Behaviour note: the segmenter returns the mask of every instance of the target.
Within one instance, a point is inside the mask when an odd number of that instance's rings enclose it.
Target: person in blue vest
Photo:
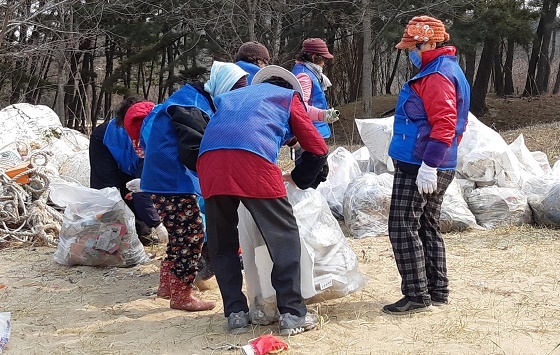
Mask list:
[[[307,189],[315,180],[326,160],[328,149],[324,140],[312,124],[301,98],[301,88],[295,76],[286,69],[272,65],[262,69],[255,75],[252,85],[238,90],[227,92],[215,98],[216,112],[208,124],[201,143],[197,169],[206,206],[208,245],[216,277],[223,300],[224,312],[230,333],[239,334],[250,330],[250,320],[247,298],[242,292],[243,276],[237,254],[239,247],[238,220],[237,210],[240,202],[249,210],[265,241],[274,265],[270,276],[276,295],[278,309],[280,313],[279,322],[280,334],[291,335],[316,328],[319,323],[318,315],[308,313],[300,290],[300,256],[301,248],[298,227],[287,194],[284,181],[296,184],[301,189]],[[280,148],[292,136],[297,137],[305,150],[301,162],[290,173],[283,175],[281,170],[276,164]]]
[[[150,237],[153,227],[159,239],[164,242],[166,238],[166,232],[162,225],[159,217],[152,204],[145,202],[145,197],[140,195],[127,198],[128,190],[125,184],[141,175],[143,161],[135,152],[131,140],[123,126],[124,117],[127,113],[144,117],[150,112],[154,104],[148,101],[142,101],[136,97],[132,96],[123,100],[117,109],[115,118],[105,122],[95,128],[90,138],[89,152],[90,168],[90,187],[97,189],[109,187],[117,187],[124,201],[134,213],[136,218],[136,229],[140,239],[145,245],[154,242]],[[128,110],[135,105],[132,111]]]
[[[408,50],[411,63],[419,69],[419,73],[406,82],[400,92],[396,106],[392,140],[389,147],[389,154],[395,162],[395,169],[388,225],[389,235],[398,269],[401,276],[401,292],[405,296],[396,302],[383,307],[384,312],[397,315],[430,310],[431,305],[440,306],[448,303],[449,283],[447,274],[445,245],[439,229],[440,212],[444,194],[455,175],[458,145],[466,129],[470,100],[470,86],[458,63],[455,47],[445,44],[450,38],[442,21],[428,16],[419,16],[411,19],[406,28],[403,37],[395,48]]]
[[[266,47],[257,41],[250,41],[242,44],[239,48],[234,58],[235,64],[245,71],[250,74],[247,76],[248,85],[250,85],[255,74],[262,68],[268,65],[270,60],[270,56]]]
[[[335,58],[330,52],[325,42],[319,38],[309,38],[303,41],[302,48],[296,58],[296,62],[292,71],[300,83],[303,90],[303,100],[307,107],[308,113],[319,132],[325,139],[331,137],[331,131],[328,124],[338,120],[338,111],[329,107],[326,97],[325,92],[332,85],[328,77],[323,73],[323,69],[327,60]]]
[[[314,125],[319,132],[325,139],[331,137],[331,131],[328,123],[336,122],[339,118],[339,112],[333,108],[329,108],[326,97],[325,92],[332,85],[328,77],[322,72],[326,61],[334,57],[329,51],[325,41],[319,38],[309,38],[303,41],[302,48],[298,54],[292,72],[299,81],[303,91],[303,100],[306,105],[308,113]],[[300,145],[293,141],[288,144],[293,150],[293,158],[298,165],[301,158],[302,150]],[[329,169],[326,163],[311,188],[316,188],[321,182],[325,181],[328,175]]]
[[[197,196],[201,195],[198,177],[195,169],[200,141],[206,125],[214,114],[213,97],[225,92],[246,86],[247,73],[234,64],[215,61],[212,66],[209,80],[204,84],[200,82],[185,85],[170,96],[166,101],[159,105],[139,124],[125,121],[125,127],[130,136],[138,153],[144,155],[144,165],[138,191],[152,193],[154,204],[169,234],[166,256],[161,265],[158,296],[170,299],[170,308],[194,312],[213,309],[216,303],[199,299],[194,282],[199,269],[205,231]]]

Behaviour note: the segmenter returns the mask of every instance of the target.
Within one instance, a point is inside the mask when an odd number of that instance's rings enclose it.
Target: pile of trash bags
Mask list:
[[[116,188],[99,190],[89,188],[90,165],[89,160],[89,137],[77,131],[63,127],[58,116],[48,106],[25,104],[15,104],[0,110],[0,222],[0,243],[10,241],[56,245],[55,261],[65,265],[128,266],[144,262],[149,259],[136,234],[133,213],[122,200]]]
[[[469,112],[468,127],[458,148],[458,162],[455,179],[445,194],[441,214],[440,227],[443,232],[461,231],[468,229],[491,229],[504,226],[514,226],[534,223],[547,226],[560,227],[560,161],[551,168],[545,153],[539,151],[531,152],[527,149],[522,134],[509,146],[498,133],[485,125]],[[387,234],[387,223],[390,204],[394,166],[388,154],[388,149],[392,136],[393,117],[377,119],[357,119],[356,124],[365,146],[351,153],[341,146],[330,154],[328,162],[335,170],[318,189],[328,200],[334,216],[344,221],[353,237],[360,238]]]

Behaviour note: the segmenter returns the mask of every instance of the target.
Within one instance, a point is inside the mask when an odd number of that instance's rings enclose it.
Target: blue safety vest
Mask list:
[[[312,89],[310,98],[307,104],[314,107],[325,110],[329,108],[328,105],[325,94],[323,90],[320,82],[316,75],[304,65],[299,63],[294,65],[292,72],[296,76],[302,73],[308,74],[312,81]],[[325,138],[329,138],[331,135],[331,131],[328,123],[320,121],[313,121],[313,123],[321,135]]]
[[[207,98],[190,85],[185,85],[152,111],[153,115],[148,115],[148,122],[143,125],[143,130],[140,135],[145,138],[145,156],[141,184],[141,189],[146,192],[158,194],[173,194],[177,195],[188,194],[196,194],[201,195],[198,177],[196,173],[186,168],[179,158],[178,145],[178,140],[171,122],[171,117],[168,112],[168,108],[172,106],[196,107],[212,118],[213,112]]]
[[[444,76],[452,82],[456,89],[457,121],[454,139],[438,169],[445,170],[455,169],[457,162],[458,139],[464,132],[466,128],[470,103],[470,86],[462,70],[458,64],[456,56],[442,55],[430,62],[414,77],[407,82],[401,90],[396,106],[392,140],[389,147],[389,155],[394,159],[407,163],[421,165],[426,147],[430,138],[431,127],[422,100],[410,86],[412,82],[431,74],[438,73]]]
[[[125,129],[116,125],[116,119],[111,119],[108,124],[103,139],[103,143],[109,150],[118,165],[120,170],[126,174],[133,176],[140,176],[138,171],[141,160],[136,153],[131,140]]]
[[[261,156],[271,162],[276,163],[280,148],[291,135],[289,122],[291,104],[295,91],[267,83],[262,83],[231,91],[217,96],[214,100],[216,108],[216,113],[207,125],[200,148],[200,156],[208,151],[220,149],[236,149],[245,150]]]

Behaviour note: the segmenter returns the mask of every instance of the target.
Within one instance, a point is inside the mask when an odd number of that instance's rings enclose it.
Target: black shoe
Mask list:
[[[449,303],[448,299],[440,298],[436,298],[432,297],[431,300],[431,304],[434,306],[444,306],[448,304]]]
[[[383,308],[383,312],[396,315],[401,315],[415,313],[419,312],[430,311],[431,303],[429,299],[421,299],[413,300],[406,296],[401,299],[393,304],[385,305]]]
[[[439,293],[437,295],[433,293],[430,293],[431,298],[431,302],[433,306],[444,306],[448,304],[449,303],[448,298],[448,293],[443,294]]]

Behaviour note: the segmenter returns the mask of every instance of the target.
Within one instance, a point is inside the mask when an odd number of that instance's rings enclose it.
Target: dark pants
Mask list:
[[[437,190],[432,194],[419,194],[416,182],[416,175],[406,173],[397,167],[394,176],[392,195],[389,217],[389,236],[394,253],[397,266],[402,279],[401,290],[403,295],[413,298],[421,298],[425,299],[431,296],[438,299],[447,299],[449,293],[446,262],[445,244],[439,229],[439,220],[444,193],[454,178],[455,170],[437,171]]]
[[[150,193],[142,192],[132,193],[132,198],[137,217],[147,225],[150,229],[156,227],[161,223],[161,219],[157,211],[154,206],[152,196]]]
[[[242,291],[243,278],[238,254],[239,244],[238,225],[239,219],[237,211],[240,201],[248,209],[261,233],[269,251],[273,264],[271,276],[271,282],[276,292],[278,310],[281,314],[288,313],[298,316],[306,315],[306,308],[301,292],[301,274],[300,265],[301,247],[298,227],[291,206],[286,197],[274,199],[260,199],[221,195],[205,199],[206,210],[208,246],[213,266],[224,304],[224,314],[227,318],[232,312],[249,311],[246,297]]]
[[[167,230],[169,235],[169,242],[167,245],[167,254],[166,261],[173,261],[173,265],[171,271],[180,279],[186,282],[187,284],[192,285],[199,269],[201,254],[204,241],[204,227],[196,195],[169,196],[167,195],[154,195],[153,198],[154,205],[160,215],[162,222]]]

